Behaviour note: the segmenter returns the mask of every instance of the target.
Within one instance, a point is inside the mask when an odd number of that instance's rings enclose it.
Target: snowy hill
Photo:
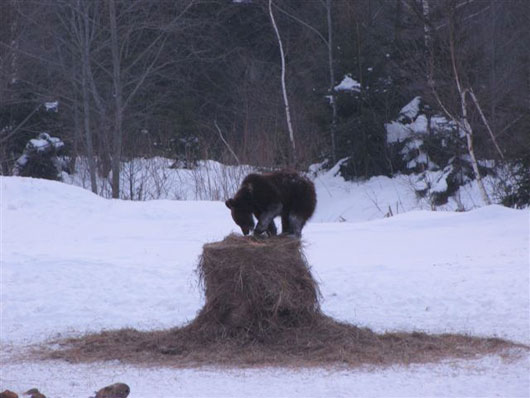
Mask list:
[[[328,170],[323,169],[317,164],[311,166],[308,175],[314,182],[317,192],[318,200],[316,212],[313,217],[313,221],[322,222],[346,221],[351,222],[366,221],[415,210],[470,210],[484,205],[474,181],[464,185],[449,200],[447,204],[434,207],[428,198],[418,198],[416,193],[418,175],[397,175],[392,178],[381,176],[355,182],[345,180],[339,175],[341,160],[335,166]],[[229,166],[213,161],[200,161],[194,169],[172,168],[172,160],[163,158],[135,159],[122,164],[123,171],[121,175],[121,198],[137,200],[158,200],[162,199],[179,200],[224,200],[234,194],[243,178],[250,172],[256,172],[256,169],[249,166]],[[66,183],[90,189],[88,173],[84,159],[78,159],[74,175],[63,174],[63,178]],[[98,194],[107,198],[111,197],[110,179],[97,177]],[[494,197],[495,181],[488,176],[485,182],[491,196]]]
[[[316,171],[313,178],[317,192],[318,204],[313,220],[320,222],[346,221],[353,222],[374,220],[415,210],[428,210],[455,211],[462,208],[468,210],[474,209],[484,205],[475,182],[472,182],[461,187],[455,196],[450,198],[447,204],[434,208],[427,198],[422,199],[417,197],[414,186],[417,176],[398,175],[394,177],[376,176],[367,180],[356,182],[346,181],[338,174],[340,162],[328,171]]]
[[[143,369],[120,364],[71,365],[59,362],[35,363],[5,361],[20,347],[54,336],[130,326],[141,329],[165,328],[182,324],[192,319],[203,303],[194,269],[203,243],[219,240],[236,229],[223,202],[162,200],[139,202],[104,199],[78,187],[50,181],[15,177],[1,177],[2,280],[1,285],[2,320],[1,324],[2,364],[0,387],[22,392],[37,385],[48,397],[88,396],[97,388],[120,380],[131,385],[131,397],[226,396],[528,396],[530,385],[530,355],[507,362],[496,356],[471,360],[385,369],[333,370],[303,370]],[[464,213],[417,211],[406,212],[407,197],[383,179],[373,179],[371,189],[345,189],[335,178],[325,177],[316,178],[319,197],[318,213],[303,231],[307,256],[323,295],[322,310],[336,318],[380,331],[391,330],[468,333],[483,336],[497,336],[530,345],[529,248],[529,211],[490,206]],[[397,201],[403,203],[396,216],[384,219],[368,194],[372,189],[379,201]],[[333,222],[340,218],[349,222]]]

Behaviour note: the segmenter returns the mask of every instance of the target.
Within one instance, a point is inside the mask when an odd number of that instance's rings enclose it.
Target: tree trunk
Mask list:
[[[283,96],[286,115],[286,119],[289,133],[289,137],[291,145],[291,150],[292,154],[291,159],[291,166],[297,168],[297,158],[295,141],[293,127],[292,127],[290,110],[289,107],[289,103],[287,94],[285,77],[286,73],[285,56],[283,48],[283,44],[281,38],[279,30],[276,23],[272,9],[272,0],[269,0],[269,12],[272,24],[277,38],[280,51],[281,59],[281,76],[282,92]]]
[[[90,59],[89,21],[88,10],[85,6],[83,10],[83,21],[79,21],[79,23],[82,27],[82,85],[83,110],[83,126],[85,134],[85,138],[86,148],[92,192],[97,193],[96,171],[93,142],[92,131],[90,127],[90,109],[88,85],[88,71]],[[79,1],[78,4],[79,9],[81,12],[81,4]]]
[[[73,139],[71,155],[70,159],[68,163],[68,169],[70,173],[75,173],[76,162],[79,155],[79,145],[80,137],[82,137],[82,129],[80,119],[81,115],[79,110],[80,102],[78,97],[76,94],[73,106],[74,113],[73,118],[74,124],[73,135],[74,133]]]
[[[449,29],[450,37],[450,41],[449,41],[451,61],[456,85],[460,97],[460,101],[462,117],[462,122],[465,132],[468,152],[471,158],[472,167],[474,171],[477,184],[483,200],[486,205],[490,205],[491,202],[484,186],[478,165],[478,162],[475,155],[473,141],[473,130],[468,120],[466,95],[469,90],[463,88],[459,76],[455,51],[455,44],[452,24]]]
[[[467,90],[463,90],[465,91],[461,91],[461,99],[462,119],[465,130],[466,139],[468,152],[471,158],[472,167],[476,177],[478,187],[483,200],[486,205],[490,205],[491,203],[490,199],[485,189],[480,172],[474,150],[473,139],[473,131],[471,126],[468,120],[467,113],[467,103],[466,98]]]
[[[428,85],[431,86],[433,85],[434,73],[434,51],[433,46],[432,31],[430,25],[430,9],[429,0],[422,0],[423,25],[424,35],[424,42],[427,62],[426,69],[426,76]]]
[[[122,88],[121,79],[120,50],[118,44],[118,36],[115,4],[115,0],[108,0],[111,41],[112,67],[113,69],[113,93],[115,105],[114,114],[114,127],[112,135],[113,139],[112,146],[112,198],[119,198],[120,192],[120,167],[122,147],[122,133],[123,111]]]
[[[327,0],[326,6],[327,16],[328,38],[327,42],[328,50],[328,61],[330,84],[329,89],[331,100],[332,114],[331,131],[332,159],[332,163],[335,164],[337,156],[336,151],[336,137],[337,115],[337,107],[334,89],[335,83],[335,78],[333,62],[333,52],[332,23],[331,10],[332,0]]]
[[[18,54],[19,44],[17,36],[18,34],[18,20],[15,16],[17,4],[17,0],[11,0],[10,9],[11,13],[13,17],[10,26],[11,41],[11,45],[10,76],[10,82],[11,84],[15,83],[18,79]]]

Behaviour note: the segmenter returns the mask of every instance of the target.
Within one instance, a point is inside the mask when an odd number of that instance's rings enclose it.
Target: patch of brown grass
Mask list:
[[[320,312],[319,292],[303,254],[300,240],[284,237],[277,237],[264,240],[231,235],[222,241],[205,245],[197,270],[205,291],[205,305],[194,320],[183,327],[166,330],[144,332],[131,329],[109,331],[52,342],[59,345],[59,349],[40,348],[37,353],[43,359],[60,359],[73,362],[86,362],[116,360],[137,365],[172,366],[183,367],[209,365],[247,366],[319,366],[342,365],[350,366],[403,364],[433,362],[449,358],[472,358],[523,346],[495,338],[484,338],[453,334],[431,335],[423,333],[393,333],[377,334],[368,329],[336,321]]]

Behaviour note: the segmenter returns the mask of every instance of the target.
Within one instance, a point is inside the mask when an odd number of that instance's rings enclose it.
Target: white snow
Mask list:
[[[413,169],[418,165],[420,164],[427,165],[429,164],[429,160],[427,154],[424,152],[420,151],[416,157],[410,160],[407,164],[407,168],[409,169]]]
[[[28,146],[33,148],[38,152],[43,150],[47,148],[50,144],[47,140],[41,139],[31,139],[28,144]]]
[[[22,154],[16,161],[17,166],[21,167],[21,168],[25,166],[28,162],[29,161],[29,157],[25,154]]]
[[[400,110],[399,117],[395,120],[385,124],[385,128],[387,133],[387,142],[390,144],[402,142],[411,137],[419,137],[429,133],[429,131],[437,133],[443,132],[448,134],[454,131],[457,127],[456,123],[448,120],[445,116],[439,115],[433,115],[428,119],[426,115],[422,113],[420,108],[421,102],[421,97],[417,96]]]
[[[249,166],[229,166],[210,160],[197,162],[197,167],[192,169],[172,168],[174,161],[170,159],[159,157],[146,159],[136,158],[122,163],[120,178],[121,194],[121,199],[146,200],[160,199],[197,200],[224,200],[235,192],[245,175],[256,170]],[[90,189],[90,179],[88,166],[85,158],[77,158],[74,173],[70,174],[63,174],[63,181],[67,183]],[[98,194],[104,197],[110,198],[112,193],[111,186],[111,173],[107,179],[97,175]]]
[[[445,116],[437,115],[433,115],[430,119],[430,125],[432,130],[443,131],[451,131],[457,128],[456,122],[448,120]]]
[[[172,160],[163,158],[135,159],[122,163],[121,184],[121,198],[139,200],[167,199],[174,200],[225,200],[233,195],[242,180],[247,174],[257,170],[249,166],[227,166],[214,161],[200,161],[195,169],[170,168]],[[426,199],[419,200],[415,194],[414,188],[416,176],[408,176],[400,175],[390,178],[382,176],[359,182],[345,182],[342,177],[337,176],[340,166],[347,159],[342,159],[329,171],[321,171],[322,164],[316,164],[310,167],[309,171],[316,184],[318,203],[314,221],[340,221],[344,218],[348,221],[365,221],[379,218],[385,215],[391,205],[394,214],[417,209],[433,209],[432,204]],[[448,204],[436,208],[441,210],[472,209],[483,205],[477,185],[473,182],[461,187],[458,194],[462,197],[462,203],[456,204],[453,197]],[[77,159],[74,175],[63,173],[63,182],[90,189],[90,181],[86,162],[82,159]],[[107,198],[111,197],[111,175],[107,178],[97,177],[98,194]],[[494,195],[496,180],[486,176],[488,194]],[[408,149],[420,148],[422,140],[411,140],[405,144]],[[428,168],[437,167],[429,158]]]
[[[421,101],[421,97],[417,96],[401,109],[399,114],[402,116],[408,117],[410,120],[414,120],[419,113],[420,109],[419,109]]]
[[[416,119],[409,123],[404,124],[399,121],[394,121],[385,124],[385,128],[387,133],[387,140],[388,144],[401,142],[413,136],[420,136],[428,133],[428,121],[425,115],[421,114],[416,117]]]
[[[58,111],[58,107],[59,103],[58,101],[52,101],[50,102],[45,102],[44,105],[47,111],[57,112]]]
[[[36,386],[49,397],[87,397],[103,386],[120,381],[131,385],[130,397],[231,396],[240,397],[301,396],[454,396],[528,396],[530,387],[530,357],[526,351],[511,359],[497,356],[404,367],[348,369],[225,369],[221,368],[175,369],[140,368],[116,362],[80,365],[57,362],[18,362],[10,359],[22,346],[54,337],[128,326],[143,329],[172,327],[193,319],[203,302],[194,270],[202,245],[238,231],[222,201],[177,201],[163,200],[139,202],[104,199],[80,188],[58,182],[16,177],[1,177],[1,358],[0,388],[22,392]],[[323,295],[322,310],[334,318],[381,331],[391,330],[468,333],[483,336],[497,336],[530,345],[529,248],[529,211],[490,206],[463,213],[417,211],[408,177],[393,179],[378,177],[362,183],[346,183],[331,170],[316,177],[319,204],[315,216],[303,231],[307,256]],[[469,187],[470,201],[477,201],[476,188]],[[388,203],[396,216],[383,218]]]
[[[385,123],[385,127],[387,134],[387,141],[389,144],[394,143],[401,142],[410,136],[410,132],[407,131],[404,127],[404,125],[396,121],[393,121],[389,123]]]
[[[34,150],[40,152],[47,150],[52,145],[57,151],[65,145],[60,139],[56,137],[52,137],[47,133],[42,133],[35,139],[30,139],[27,145],[26,144],[26,149],[30,150]]]
[[[389,144],[402,142],[411,136],[412,131],[409,125],[405,125],[397,121],[393,121],[385,124],[385,128],[387,133],[387,141]]]
[[[340,84],[336,85],[334,88],[335,91],[343,91],[356,92],[360,92],[361,88],[361,84],[357,81],[353,79],[350,75],[345,75],[343,79]]]
[[[423,140],[419,139],[412,139],[406,143],[400,152],[402,154],[406,154],[414,150],[419,150],[420,148],[423,144]]]
[[[453,166],[449,165],[442,170],[434,172],[432,173],[438,174],[438,176],[435,182],[431,187],[431,191],[433,192],[442,193],[447,191],[448,187],[447,179],[452,171],[453,171]]]
[[[416,119],[410,125],[410,129],[417,135],[423,134],[427,134],[428,130],[427,128],[428,124],[428,121],[426,116],[422,114],[418,115]]]
[[[316,173],[314,180],[318,199],[317,208],[312,220],[316,222],[339,222],[343,221],[354,222],[369,221],[379,219],[389,214],[395,215],[416,210],[430,210],[434,209],[444,211],[469,210],[484,206],[479,189],[475,181],[470,182],[462,186],[454,196],[449,198],[448,204],[434,207],[429,198],[418,198],[415,191],[425,189],[434,184],[439,178],[442,172],[428,170],[420,175],[397,175],[391,178],[383,176],[373,177],[365,181],[353,182],[346,182],[338,173],[340,165],[346,159],[342,159],[331,170],[318,172],[318,165],[311,169],[312,173]],[[495,189],[495,181],[491,176],[484,177],[488,193],[493,196]],[[429,186],[425,184],[429,181]]]

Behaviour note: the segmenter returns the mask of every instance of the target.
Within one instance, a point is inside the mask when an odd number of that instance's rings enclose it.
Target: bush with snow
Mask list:
[[[60,156],[60,152],[64,147],[64,142],[58,138],[50,136],[48,133],[43,132],[36,138],[29,140],[25,147],[22,155],[17,159],[13,168],[13,175],[48,179],[53,180],[62,180],[62,172],[67,170],[67,166],[64,157]]]
[[[334,87],[335,92],[336,91],[349,92],[360,92],[361,90],[361,86],[359,82],[352,78],[350,74],[347,74],[339,84]]]
[[[495,200],[507,207],[520,208],[525,208],[530,206],[530,153],[527,156],[517,160],[499,165],[495,168],[497,179],[498,180],[493,193]]]
[[[455,194],[459,188],[475,179],[470,157],[467,152],[464,134],[456,124],[443,116],[431,113],[420,97],[415,97],[411,102],[401,109],[399,116],[396,120],[386,124],[387,140],[390,150],[397,158],[398,170],[406,174],[417,174],[413,179],[414,188],[418,196],[428,198],[435,207],[447,203],[449,197]],[[485,173],[489,173],[487,165],[483,163],[482,168]]]

